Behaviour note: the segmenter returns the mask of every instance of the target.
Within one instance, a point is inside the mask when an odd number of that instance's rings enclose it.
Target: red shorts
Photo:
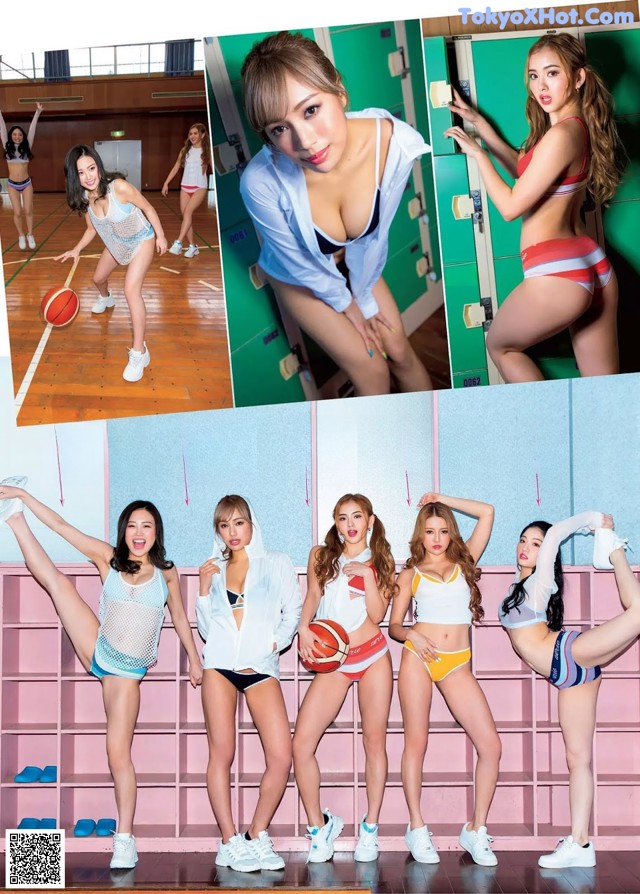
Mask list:
[[[612,273],[612,267],[603,250],[594,240],[587,236],[549,240],[529,246],[523,250],[521,254],[525,279],[540,276],[555,276],[569,279],[581,285],[593,295],[595,291],[602,289],[608,282]]]

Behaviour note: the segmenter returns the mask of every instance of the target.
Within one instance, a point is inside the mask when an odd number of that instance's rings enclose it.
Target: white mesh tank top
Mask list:
[[[107,187],[108,208],[105,217],[97,217],[89,203],[88,211],[92,224],[108,250],[119,264],[128,265],[139,249],[142,242],[155,236],[154,230],[146,217],[139,208],[131,203],[120,203],[116,197],[112,182]]]

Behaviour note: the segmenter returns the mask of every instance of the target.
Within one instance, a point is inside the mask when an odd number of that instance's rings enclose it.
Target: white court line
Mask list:
[[[8,261],[3,261],[3,266],[8,266],[14,264],[21,264],[32,263],[36,261],[49,260],[55,260],[56,256],[42,257],[38,256],[38,257]],[[82,255],[81,258],[100,258],[102,254],[92,254],[90,255]]]
[[[15,399],[16,415],[17,416],[23,404],[43,354],[50,335],[53,328],[52,324],[47,323],[45,329],[28,367]],[[78,257],[74,262],[68,275],[63,287],[68,288],[78,265],[80,258]]]
[[[163,270],[167,272],[170,272],[176,275],[180,275],[181,273],[180,271],[162,266],[161,265],[159,269]]]
[[[221,288],[214,285],[205,281],[199,280],[198,279],[198,283],[212,290],[212,291],[219,292],[223,290]]]

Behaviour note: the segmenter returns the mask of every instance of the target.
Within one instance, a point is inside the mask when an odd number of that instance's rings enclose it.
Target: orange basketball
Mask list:
[[[79,308],[79,300],[77,294],[71,289],[63,286],[50,289],[44,296],[41,303],[41,311],[45,321],[53,326],[59,327],[67,325],[74,319],[78,312]]]
[[[311,631],[320,642],[316,642],[314,646],[314,653],[316,660],[312,662],[307,662],[300,658],[302,664],[307,670],[318,673],[329,673],[339,668],[346,660],[349,649],[349,637],[343,627],[335,621],[324,619],[313,621],[309,626]]]

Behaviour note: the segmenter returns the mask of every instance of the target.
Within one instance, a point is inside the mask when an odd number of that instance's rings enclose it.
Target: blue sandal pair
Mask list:
[[[57,780],[57,767],[54,765],[46,765],[44,769],[34,766],[26,766],[19,773],[14,776],[15,783],[55,783]]]
[[[25,817],[20,822],[17,827],[18,830],[54,830],[58,828],[58,826],[55,818],[46,818],[40,819],[29,817]]]
[[[116,830],[116,820],[112,818],[101,818],[96,823],[93,819],[85,818],[77,821],[74,828],[74,836],[79,837],[87,837],[92,835],[95,830],[96,836],[105,837],[110,836],[114,834]]]

